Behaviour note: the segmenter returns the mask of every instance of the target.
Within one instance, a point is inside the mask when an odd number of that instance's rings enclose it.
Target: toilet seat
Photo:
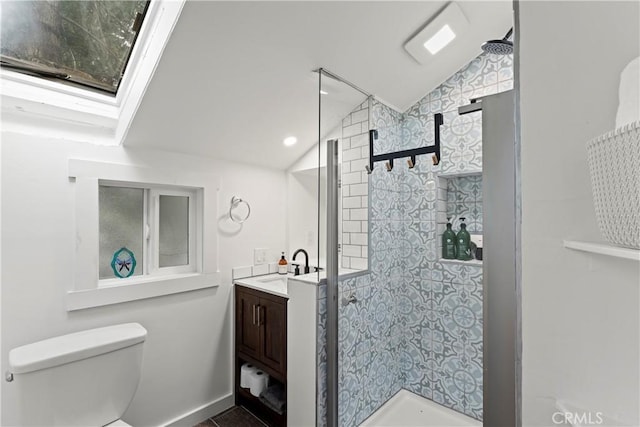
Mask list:
[[[110,423],[103,427],[133,427],[120,419],[119,419],[115,421],[111,423]]]

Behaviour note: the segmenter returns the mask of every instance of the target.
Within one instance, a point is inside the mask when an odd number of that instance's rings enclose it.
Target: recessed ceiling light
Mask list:
[[[285,138],[283,142],[285,146],[291,146],[297,143],[297,138],[292,136],[290,137]]]
[[[424,47],[433,55],[437,53],[447,45],[453,40],[455,39],[456,35],[447,23],[443,27],[424,43]]]
[[[328,95],[328,92],[321,90],[320,89],[320,94],[324,95]]]

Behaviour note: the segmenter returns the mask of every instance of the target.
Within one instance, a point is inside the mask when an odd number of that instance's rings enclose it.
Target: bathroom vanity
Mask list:
[[[244,405],[271,426],[288,426],[314,425],[316,421],[316,380],[317,330],[320,319],[318,311],[319,291],[318,274],[308,274],[299,276],[271,274],[253,277],[234,278],[235,290],[235,386],[236,404]],[[244,363],[251,363],[269,375],[271,381],[278,381],[284,386],[286,394],[286,411],[281,416],[266,406],[246,388],[240,387],[241,368]]]
[[[236,404],[245,406],[270,425],[277,426],[286,426],[286,408],[284,414],[279,414],[263,404],[258,397],[253,396],[248,389],[240,387],[240,374],[241,366],[245,363],[250,363],[269,375],[271,385],[275,381],[282,384],[286,395],[287,373],[287,298],[282,296],[236,283],[235,292],[235,378]]]

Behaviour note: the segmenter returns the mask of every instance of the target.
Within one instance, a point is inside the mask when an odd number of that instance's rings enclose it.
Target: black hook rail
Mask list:
[[[387,161],[386,167],[389,172],[393,169],[393,160],[399,158],[411,158],[408,162],[409,168],[413,168],[416,163],[416,156],[419,155],[433,153],[432,160],[434,165],[438,165],[441,159],[440,142],[440,127],[443,123],[443,116],[441,112],[434,114],[434,136],[435,144],[431,146],[423,147],[415,149],[403,150],[384,154],[374,155],[374,140],[378,140],[378,132],[375,128],[369,131],[369,142],[370,154],[369,163],[366,167],[368,173],[371,174],[374,168],[374,162]]]

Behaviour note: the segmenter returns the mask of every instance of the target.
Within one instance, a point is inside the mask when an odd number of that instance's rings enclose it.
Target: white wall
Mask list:
[[[160,425],[232,393],[231,285],[231,267],[239,265],[252,265],[254,247],[271,248],[271,258],[285,248],[286,182],[285,172],[169,153],[128,150],[117,147],[103,147],[3,133],[2,138],[2,325],[2,371],[8,370],[7,355],[11,348],[53,336],[90,328],[132,321],[141,323],[148,331],[143,364],[143,375],[136,397],[123,419],[136,426]],[[70,157],[196,172],[217,173],[221,178],[218,213],[207,214],[204,227],[217,227],[219,232],[221,287],[191,292],[68,313],[65,308],[65,292],[71,287],[74,246],[74,188],[67,175],[67,161]],[[230,199],[235,194],[251,203],[251,217],[241,228],[226,219]],[[15,425],[15,386],[2,381],[2,426]]]
[[[309,256],[310,265],[317,265],[318,255],[318,199],[317,195],[318,181],[318,169],[312,170],[292,172],[288,174],[287,185],[288,209],[287,213],[288,217],[287,225],[288,231],[288,251],[287,258],[291,263],[293,252],[301,247],[306,250]],[[323,222],[326,215],[326,207],[324,203],[321,207]],[[304,257],[300,255],[295,262],[304,263]]]
[[[638,413],[639,391],[639,267],[637,262],[581,253],[563,248],[562,239],[602,240],[597,228],[592,200],[585,145],[589,139],[613,129],[617,105],[619,75],[626,64],[640,53],[639,30],[640,4],[636,2],[549,2],[519,1],[519,17],[522,169],[522,269],[523,379],[523,425],[551,425],[551,398],[559,398],[587,411],[600,412],[633,425],[640,425]]]

